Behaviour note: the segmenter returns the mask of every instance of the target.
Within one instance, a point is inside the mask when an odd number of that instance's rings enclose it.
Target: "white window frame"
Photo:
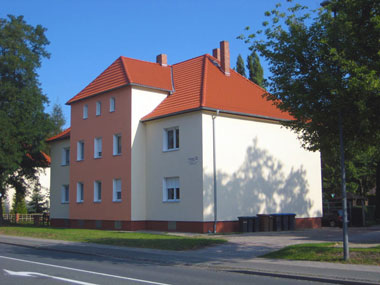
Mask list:
[[[102,138],[100,137],[96,137],[98,138],[94,138],[94,158],[101,158],[102,156]]]
[[[84,184],[81,182],[77,182],[77,203],[83,203],[84,199]]]
[[[163,150],[166,151],[170,151],[179,150],[180,145],[179,138],[179,127],[170,127],[172,128],[168,128],[164,129],[163,140]],[[172,140],[173,140],[172,144],[172,148],[170,145],[169,140],[169,132],[173,132]]]
[[[84,105],[83,106],[83,119],[87,119],[88,117],[88,105],[86,104]]]
[[[101,101],[97,101],[96,104],[96,116],[100,116],[101,114]]]
[[[121,155],[122,151],[122,138],[121,134],[114,134],[113,137],[113,154],[114,156],[119,155]],[[118,138],[120,138],[120,142],[119,140]]]
[[[77,161],[81,161],[84,160],[84,141],[82,140],[77,142]]]
[[[70,161],[70,147],[63,147],[62,149],[62,153],[61,164],[62,166],[66,166],[69,165]]]
[[[62,204],[66,204],[69,203],[69,185],[62,185],[61,190],[61,202]]]
[[[102,182],[100,181],[94,181],[94,202],[101,202],[102,198]]]
[[[117,179],[113,179],[113,202],[121,202],[122,200],[122,182],[120,178],[115,178]],[[120,193],[120,195],[117,194]]]
[[[115,97],[111,97],[110,100],[110,109],[109,110],[110,112],[114,112],[115,110]]]
[[[180,202],[180,196],[181,198],[180,191],[180,181],[179,177],[165,177],[163,180],[163,202]],[[171,196],[168,191],[173,191],[173,198],[169,196]]]

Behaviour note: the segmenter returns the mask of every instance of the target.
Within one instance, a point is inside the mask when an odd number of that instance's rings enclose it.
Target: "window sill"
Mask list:
[[[103,156],[99,157],[94,157],[94,159],[101,159],[102,157]]]
[[[118,203],[122,202],[122,200],[114,200],[111,202]]]
[[[93,201],[93,203],[101,203],[101,200],[96,200],[98,201]]]
[[[76,162],[81,162],[85,160],[83,159],[79,159],[81,160],[76,160]]]
[[[123,154],[119,153],[121,154],[113,154],[114,157],[121,156]]]
[[[164,149],[163,152],[169,152],[178,151],[179,149],[180,148],[175,148],[173,149]]]
[[[83,204],[83,201],[78,201],[75,203],[79,204]]]
[[[61,204],[69,204],[69,201],[64,201],[66,202],[61,202]]]
[[[69,164],[61,164],[61,166],[69,166]]]
[[[163,203],[178,203],[181,201],[179,200],[165,200],[167,201],[163,201]]]

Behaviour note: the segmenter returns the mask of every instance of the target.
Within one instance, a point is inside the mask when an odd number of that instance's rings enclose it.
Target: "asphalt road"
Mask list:
[[[132,260],[94,256],[28,248],[24,247],[0,244],[0,284],[4,285],[9,284],[70,284],[158,284],[269,284],[322,284],[314,282],[266,276],[262,276],[221,271],[214,271],[195,267],[172,265],[163,265]]]

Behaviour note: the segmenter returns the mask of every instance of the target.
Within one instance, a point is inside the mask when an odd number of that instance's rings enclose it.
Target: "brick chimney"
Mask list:
[[[162,66],[167,66],[167,55],[165,54],[159,54],[158,56],[157,54],[156,61],[158,63]]]
[[[214,48],[212,52],[213,52],[213,57],[214,57],[220,61],[221,60],[220,55],[220,49],[218,48]]]
[[[221,59],[221,67],[226,76],[229,76],[230,74],[230,60],[229,43],[226,41],[222,41],[221,43],[220,41]]]

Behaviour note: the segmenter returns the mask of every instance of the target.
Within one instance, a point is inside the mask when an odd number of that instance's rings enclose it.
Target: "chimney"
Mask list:
[[[221,67],[227,77],[228,76],[230,75],[230,60],[229,43],[226,41],[222,41],[221,43],[220,41],[221,59]]]
[[[220,55],[220,49],[219,48],[215,48],[214,50],[213,48],[213,57],[214,57],[218,60],[220,61],[221,60]]]
[[[162,66],[167,66],[167,55],[165,54],[159,54],[158,56],[157,54],[156,61],[158,63]]]

